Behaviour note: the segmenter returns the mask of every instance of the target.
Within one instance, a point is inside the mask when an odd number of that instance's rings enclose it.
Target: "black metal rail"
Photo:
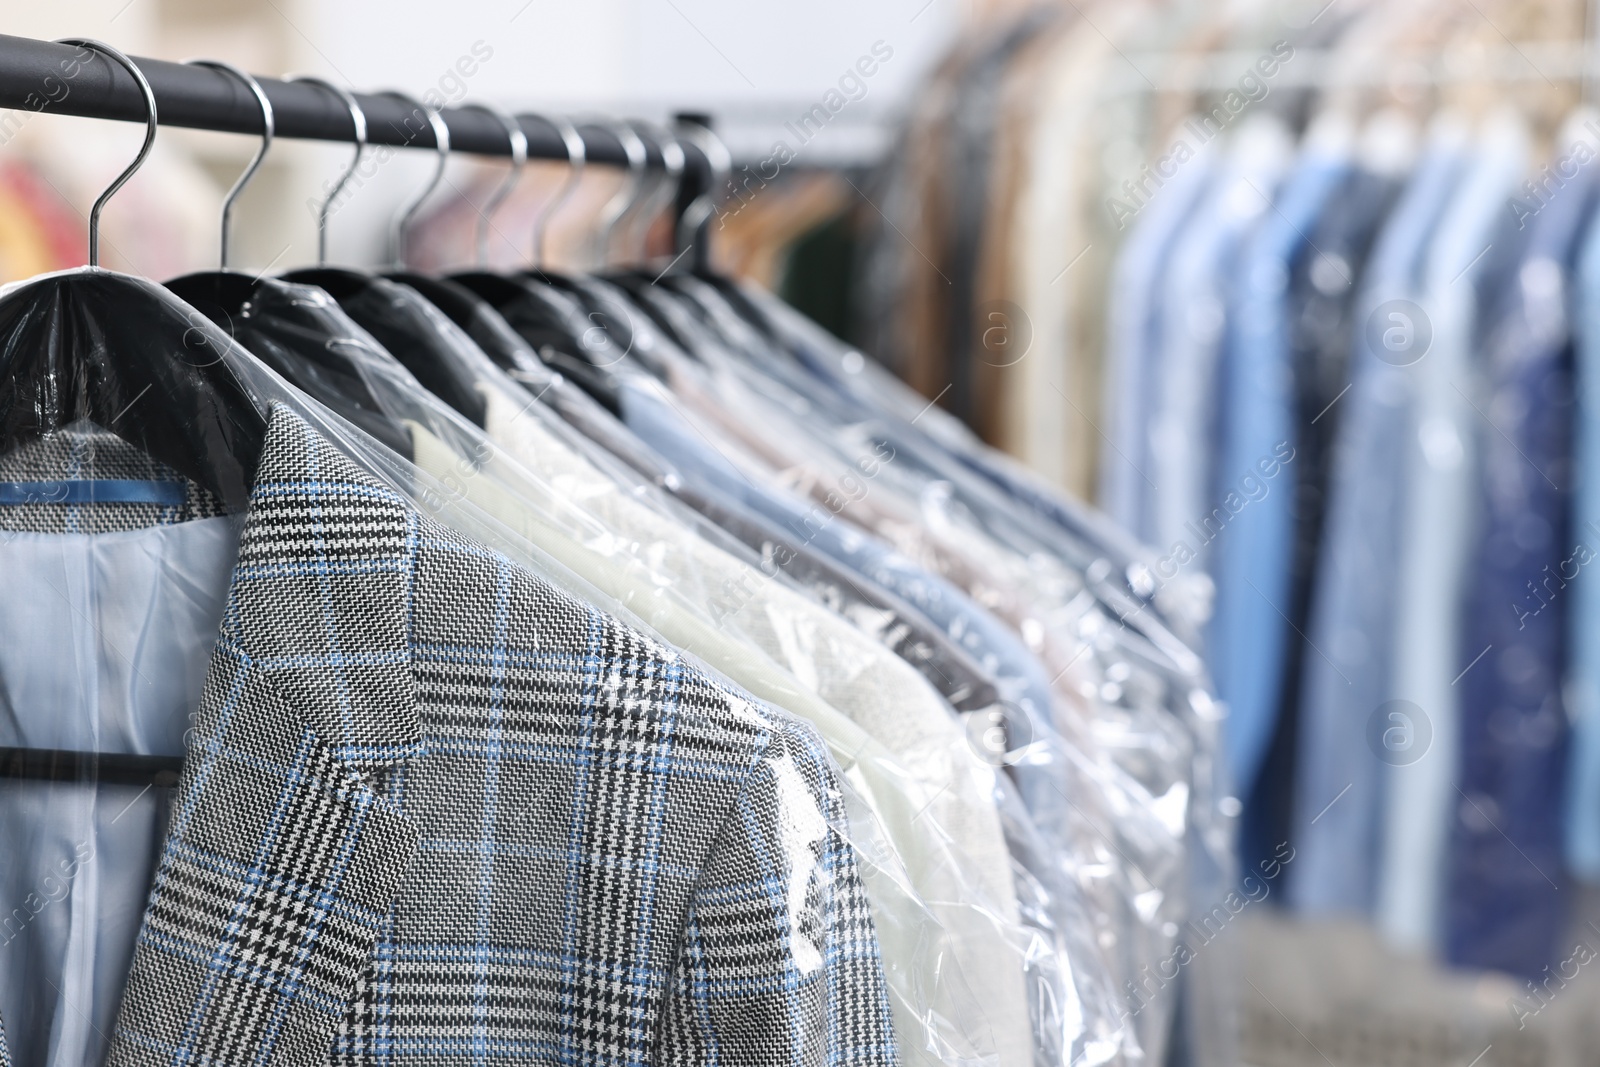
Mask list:
[[[144,99],[131,75],[116,62],[89,49],[0,34],[0,108],[132,122],[145,122]],[[247,134],[261,133],[260,107],[247,87],[226,73],[201,67],[132,56],[154,91],[160,125]],[[353,133],[349,112],[335,96],[313,85],[257,76],[274,109],[276,136],[350,143]],[[417,120],[415,111],[400,100],[383,95],[355,93],[368,121],[368,144],[431,149],[436,147],[431,128]],[[504,127],[492,116],[476,110],[445,107],[440,112],[449,128],[452,152],[508,157],[511,153]],[[527,137],[529,157],[565,161],[568,152],[555,125],[532,114],[517,117]],[[625,166],[628,160],[620,140],[600,124],[579,124],[589,162]],[[685,143],[686,169],[709,174],[704,155]],[[662,163],[660,146],[642,130],[652,166]]]

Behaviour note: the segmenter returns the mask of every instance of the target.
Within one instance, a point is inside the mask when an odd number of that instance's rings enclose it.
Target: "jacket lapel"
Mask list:
[[[112,1065],[324,1064],[416,845],[415,827],[373,787],[381,773],[423,751],[408,636],[416,518],[396,494],[374,483],[290,410],[276,406],[244,525],[224,621],[186,748],[185,764],[112,1041]]]

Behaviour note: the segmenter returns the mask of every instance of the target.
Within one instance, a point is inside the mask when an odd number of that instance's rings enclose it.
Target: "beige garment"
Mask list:
[[[1073,273],[1103,268],[1105,248],[1096,257],[1096,244],[1105,242],[1086,210],[1085,187],[1099,188],[1099,158],[1086,141],[1095,128],[1102,84],[1122,62],[1114,43],[1148,14],[1140,3],[1097,6],[1092,23],[1082,20],[1056,42],[1053,61],[1041,64],[1035,86],[1039,99],[1026,151],[1027,165],[1010,236],[1012,293],[1006,298],[1025,310],[1032,325],[1032,346],[1004,375],[1003,407],[1012,417],[997,443],[1050,481],[1087,500],[1092,493],[1099,446],[1100,352],[1083,350],[1078,322],[1083,316],[1101,314],[1099,307],[1080,305],[1078,299],[1094,299],[1095,293],[1079,287]]]
[[[511,492],[483,475],[464,474],[458,456],[424,430],[413,425],[416,464],[450,479],[470,500],[632,611],[666,640],[701,659],[750,692],[815,726],[876,820],[895,860],[869,845],[862,862],[891,991],[903,1061],[924,1066],[993,1056],[1002,1067],[1027,1067],[1033,1048],[1022,962],[1032,940],[1019,924],[1009,859],[994,803],[993,771],[973,757],[943,701],[914,670],[841,619],[630,498],[501,390],[488,388],[486,428],[511,457],[545,478],[554,494],[599,520],[580,543]],[[725,612],[714,625],[698,606],[721,604]],[[799,676],[779,663],[801,667]]]
[[[863,727],[940,796],[935,809],[959,850],[971,859],[984,896],[1006,908],[1006,921],[1015,921],[1015,890],[993,800],[993,769],[973,754],[961,725],[941,695],[914,668],[826,607],[638,503],[532,418],[517,417],[520,410],[506,394],[487,389],[486,431],[520,462],[542,476],[613,531],[638,542],[654,571],[670,576],[681,595],[701,606],[721,627],[749,641],[829,704]]]
[[[1028,173],[1028,139],[1040,101],[1034,84],[1042,75],[1040,68],[1054,59],[1057,40],[1073,31],[1077,17],[1047,27],[1011,58],[1000,80],[1000,95],[992,121],[991,150],[977,268],[972,295],[974,336],[967,347],[973,392],[971,414],[966,422],[983,441],[997,443],[1006,438],[1016,421],[1006,405],[1015,399],[1007,387],[1015,359],[1024,356],[1031,343],[1031,315],[1013,303],[1011,242],[1022,189]]]
[[[873,334],[871,351],[889,363],[912,388],[931,398],[950,382],[944,343],[948,282],[935,261],[943,261],[948,239],[951,194],[945,142],[957,108],[960,77],[971,57],[966,51],[974,41],[966,37],[937,65],[913,99],[905,130],[888,163],[895,179],[881,209],[886,225],[873,249],[873,276],[868,283],[885,290],[882,302],[890,310],[889,322],[866,325]]]

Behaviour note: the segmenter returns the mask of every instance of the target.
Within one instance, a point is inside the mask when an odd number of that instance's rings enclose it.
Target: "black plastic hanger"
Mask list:
[[[486,401],[475,385],[475,374],[462,365],[429,316],[433,310],[421,294],[390,279],[348,269],[326,267],[325,262],[317,268],[287,272],[284,280],[317,286],[327,292],[353,321],[362,326],[430,392],[482,427],[486,414]],[[430,179],[395,215],[390,231],[390,256],[396,268],[403,269],[406,237],[413,217],[442,180],[450,151],[449,128],[434,108],[428,108],[401,93],[387,93],[409,104],[431,124],[439,159]],[[352,96],[347,104],[359,111]]]
[[[573,192],[587,163],[583,138],[571,122],[560,116],[536,116],[558,130],[569,152],[567,178],[554,197],[541,208],[533,224],[532,266],[528,271],[509,273],[490,272],[482,255],[476,269],[453,273],[431,285],[417,286],[448,315],[471,334],[475,312],[471,309],[479,301],[492,313],[492,321],[504,324],[516,338],[516,342],[475,337],[492,360],[509,372],[519,374],[522,353],[531,352],[549,370],[562,374],[614,412],[619,402],[616,389],[603,365],[579,356],[586,342],[604,343],[603,335],[588,333],[595,327],[578,298],[553,283],[559,276],[543,269],[547,223]],[[485,228],[489,211],[479,225]]]
[[[280,375],[402,455],[410,456],[410,438],[405,429],[384,413],[346,352],[351,345],[366,342],[337,310],[303,300],[297,287],[275,280],[228,270],[232,205],[257,171],[271,144],[275,125],[271,102],[251,75],[229,64],[207,60],[192,60],[236,77],[253,92],[261,108],[263,133],[261,146],[224,201],[221,220],[220,270],[191,273],[169,281],[167,287],[214,322]],[[341,189],[359,162],[366,139],[364,116],[356,106],[351,113],[357,153],[328,200]],[[327,201],[319,212],[318,255],[326,254]],[[303,78],[339,95],[345,96],[338,88],[317,78]]]
[[[534,265],[522,272],[503,274],[480,269],[453,274],[448,278],[489,303],[551,370],[559,371],[614,413],[618,410],[620,387],[615,375],[645,354],[634,351],[634,328],[645,314],[627,293],[597,275],[563,275],[543,267],[543,234],[549,206],[535,224]],[[663,132],[660,139],[664,176],[658,181],[648,177],[649,148],[633,125],[612,122],[603,124],[621,144],[629,161],[629,180],[604,207],[593,244],[602,258],[610,258],[621,234],[625,255],[633,250],[634,232],[642,224],[647,238],[649,223],[661,201],[661,193],[675,191],[685,160],[678,142]],[[583,164],[582,139],[569,123],[546,119],[563,131],[569,146],[569,181],[552,204],[559,203]],[[647,372],[660,372],[646,363],[640,365]]]
[[[23,284],[0,298],[0,453],[5,453],[83,418],[113,432],[212,493],[229,512],[245,508],[267,430],[267,404],[236,373],[248,356],[195,310],[152,282],[99,268],[99,221],[106,203],[139,168],[151,149],[158,125],[154,94],[138,66],[117,49],[90,39],[63,41],[100,52],[128,70],[141,90],[147,110],[147,133],[137,157],[96,200],[89,217],[89,263],[86,270],[57,273]],[[176,781],[182,758],[0,747],[0,777],[171,785]]]
[[[541,361],[529,344],[510,326],[489,301],[458,282],[403,269],[387,272],[385,276],[417,291],[456,324],[500,368],[517,377],[519,381],[538,392],[548,388],[554,375]],[[475,237],[477,270],[487,271],[489,236],[496,212],[517,183],[526,165],[528,140],[518,121],[508,114],[485,104],[471,103],[462,107],[479,110],[499,120],[506,130],[512,163],[504,180],[479,211]],[[548,212],[544,210],[535,226],[535,249],[543,239],[540,223]],[[580,137],[575,152],[582,160],[584,148]]]
[[[138,66],[118,50],[89,38],[64,41],[104,53],[129,70],[141,88],[147,107],[147,133],[137,157],[96,200],[89,218],[89,269],[46,276],[12,290],[0,303],[0,454],[85,417],[114,432],[210,491],[230,510],[241,510],[247,502],[266,427],[265,408],[217,353],[229,343],[189,307],[149,281],[99,268],[100,218],[106,203],[141,166],[154,142],[158,122],[154,95]]]

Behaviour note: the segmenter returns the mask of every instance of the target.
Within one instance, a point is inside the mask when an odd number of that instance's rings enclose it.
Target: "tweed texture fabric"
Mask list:
[[[124,440],[86,420],[79,420],[0,457],[0,485],[13,484],[30,489],[27,503],[0,506],[0,529],[49,533],[100,533],[142,528],[221,515],[224,509],[214,495]],[[113,502],[76,503],[55,495],[52,482],[95,479],[170,483],[181,503]]]
[[[836,772],[815,733],[718,682],[679,655],[426,517],[366,475],[288,408],[274,407],[219,638],[186,747],[185,763],[108,1056],[109,1065],[562,1063],[603,1065],[720,1063],[806,1067],[890,1067],[898,1062],[875,931],[844,827]]]

